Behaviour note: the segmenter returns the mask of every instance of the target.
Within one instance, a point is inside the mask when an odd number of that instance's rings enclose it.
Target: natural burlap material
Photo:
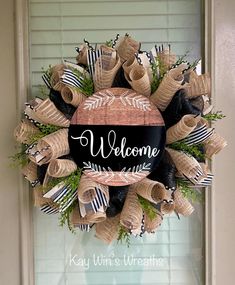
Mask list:
[[[106,197],[107,201],[109,201],[109,195],[108,186],[100,184],[94,181],[90,178],[84,174],[81,177],[80,182],[78,188],[78,198],[81,202],[86,204],[91,202],[95,199],[97,195],[96,192],[96,188],[98,188]]]
[[[195,117],[195,115],[184,115],[179,122],[168,129],[166,133],[166,143],[169,144],[170,144],[183,139],[187,137],[196,127],[199,121],[200,121],[200,117],[199,116]]]
[[[69,86],[64,86],[62,90],[61,91],[61,95],[64,101],[69,104],[73,105],[74,107],[78,107],[78,105],[86,99],[86,96],[82,93],[76,88]]]
[[[115,239],[118,237],[118,232],[120,219],[120,215],[117,215],[117,216],[110,218],[108,218],[102,222],[96,224],[95,226],[96,232],[95,236],[100,239],[106,242],[106,243],[110,243]]]
[[[182,83],[184,79],[182,72],[186,67],[185,65],[181,65],[177,67],[172,69],[165,75],[158,88],[150,97],[150,100],[162,111],[164,111],[170,102],[177,91],[182,88]]]
[[[25,144],[30,144],[32,141],[35,135],[37,135],[41,133],[39,129],[27,119],[23,119],[20,124],[15,128],[14,132],[14,136],[17,142]]]
[[[101,55],[97,60],[95,64],[95,72],[93,78],[95,89],[95,91],[98,91],[102,89],[109,88],[111,87],[115,77],[118,70],[121,66],[121,62],[119,57],[117,54],[116,58],[106,55]]]
[[[185,216],[187,216],[191,215],[194,210],[194,209],[190,202],[183,196],[182,192],[178,189],[174,192],[174,196],[175,210],[176,212]]]
[[[47,172],[51,177],[55,177],[58,178],[67,176],[76,171],[77,167],[76,163],[74,161],[67,159],[54,159],[53,161],[52,159],[48,166]]]
[[[126,228],[131,230],[135,230],[139,228],[141,224],[142,221],[143,211],[140,204],[138,200],[138,197],[134,189],[130,189],[128,192],[123,208],[121,213],[120,220],[121,225],[122,225]]]
[[[139,182],[136,183],[131,185],[131,187],[136,193],[149,201],[154,203],[156,204],[161,201],[165,199],[167,199],[168,195],[167,191],[162,183],[148,179],[149,178],[145,178]]]

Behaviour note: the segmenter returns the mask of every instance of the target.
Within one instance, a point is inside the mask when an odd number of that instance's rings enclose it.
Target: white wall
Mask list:
[[[229,145],[222,153],[218,155],[215,161],[216,175],[215,187],[214,187],[216,202],[215,212],[216,226],[216,265],[217,285],[224,284],[234,284],[234,279],[235,275],[234,268],[235,246],[235,218],[234,211],[235,191],[234,187],[235,167],[235,19],[234,15],[235,7],[235,0],[215,0],[215,77],[215,97],[217,109],[221,109],[228,117],[218,124],[218,130],[223,136],[227,138]]]
[[[0,107],[0,164],[0,234],[0,284],[4,285],[6,284],[13,285],[20,284],[19,259],[19,229],[18,225],[19,221],[18,182],[17,179],[17,171],[9,167],[9,161],[8,157],[14,152],[14,144],[12,136],[12,132],[16,123],[16,105],[15,82],[15,61],[14,38],[14,0],[9,0],[7,1],[1,1],[0,18],[0,61],[1,65],[0,72],[0,79],[1,85],[0,92],[1,96]]]

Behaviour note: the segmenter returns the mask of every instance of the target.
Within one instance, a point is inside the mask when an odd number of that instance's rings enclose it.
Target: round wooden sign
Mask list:
[[[150,102],[148,98],[139,94],[132,90],[123,88],[109,88],[97,92],[85,100],[78,108],[73,116],[69,129],[69,142],[71,155],[78,166],[84,169],[84,173],[94,180],[102,184],[113,186],[129,185],[141,180],[154,170],[158,164],[165,146],[165,129],[164,122],[160,113],[154,104]]]

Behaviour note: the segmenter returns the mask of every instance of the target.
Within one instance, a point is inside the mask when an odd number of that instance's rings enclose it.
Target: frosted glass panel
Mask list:
[[[115,241],[110,245],[106,245],[101,241],[94,237],[94,231],[87,233],[80,232],[76,235],[71,234],[67,229],[63,229],[59,227],[55,216],[45,216],[35,209],[35,263],[36,285],[76,285],[105,284],[109,285],[114,284],[124,285],[129,284],[181,284],[194,285],[203,284],[203,265],[204,261],[202,253],[203,241],[203,235],[202,230],[203,226],[202,217],[198,215],[203,209],[197,209],[197,212],[189,218],[182,218],[179,221],[175,216],[165,217],[163,223],[159,229],[155,234],[146,235],[142,238],[136,238],[132,237],[129,249],[126,244],[119,244]]]
[[[156,234],[146,235],[142,238],[132,238],[130,247],[115,242],[108,246],[94,237],[94,232],[88,233],[79,232],[75,235],[58,226],[58,216],[48,216],[35,209],[34,214],[35,277],[35,285],[87,285],[94,284],[99,285],[110,284],[127,285],[149,284],[168,285],[174,284],[183,285],[204,285],[204,236],[203,229],[204,225],[203,208],[198,206],[192,217],[178,219],[174,214],[170,217],[165,217],[163,223]],[[115,37],[117,33],[123,34],[128,33],[142,43],[142,48],[147,50],[152,48],[153,44],[170,43],[177,56],[189,51],[189,59],[193,60],[200,58],[200,28],[200,0],[152,0],[146,1],[136,0],[123,1],[75,0],[29,0],[30,38],[30,60],[31,96],[40,96],[40,91],[42,68],[46,68],[51,64],[57,64],[63,58],[75,61],[76,54],[75,47],[80,45],[85,37],[92,43],[101,43]]]

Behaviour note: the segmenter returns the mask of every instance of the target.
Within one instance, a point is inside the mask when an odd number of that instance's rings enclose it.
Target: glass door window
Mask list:
[[[204,219],[203,206],[197,205],[193,215],[188,218],[183,217],[179,220],[174,214],[166,218],[155,234],[146,235],[142,238],[131,238],[131,244],[129,248],[124,244],[118,244],[114,242],[108,246],[94,237],[94,232],[87,233],[79,232],[75,235],[71,233],[65,228],[60,228],[57,215],[46,215],[35,208],[34,213],[35,285],[94,285],[115,284],[121,285],[134,284],[157,284],[200,285],[204,284]],[[48,65],[59,64],[62,58],[75,62],[76,53],[75,48],[81,44],[84,38],[93,43],[102,43],[115,37],[117,33],[122,34],[128,33],[134,38],[141,42],[143,50],[150,50],[155,44],[170,43],[173,50],[179,57],[189,51],[188,58],[191,62],[201,57],[201,33],[200,0],[194,0],[118,1],[102,1],[96,0],[90,1],[29,0],[30,67],[31,89],[31,96],[40,96],[42,81],[42,68],[47,69]]]

